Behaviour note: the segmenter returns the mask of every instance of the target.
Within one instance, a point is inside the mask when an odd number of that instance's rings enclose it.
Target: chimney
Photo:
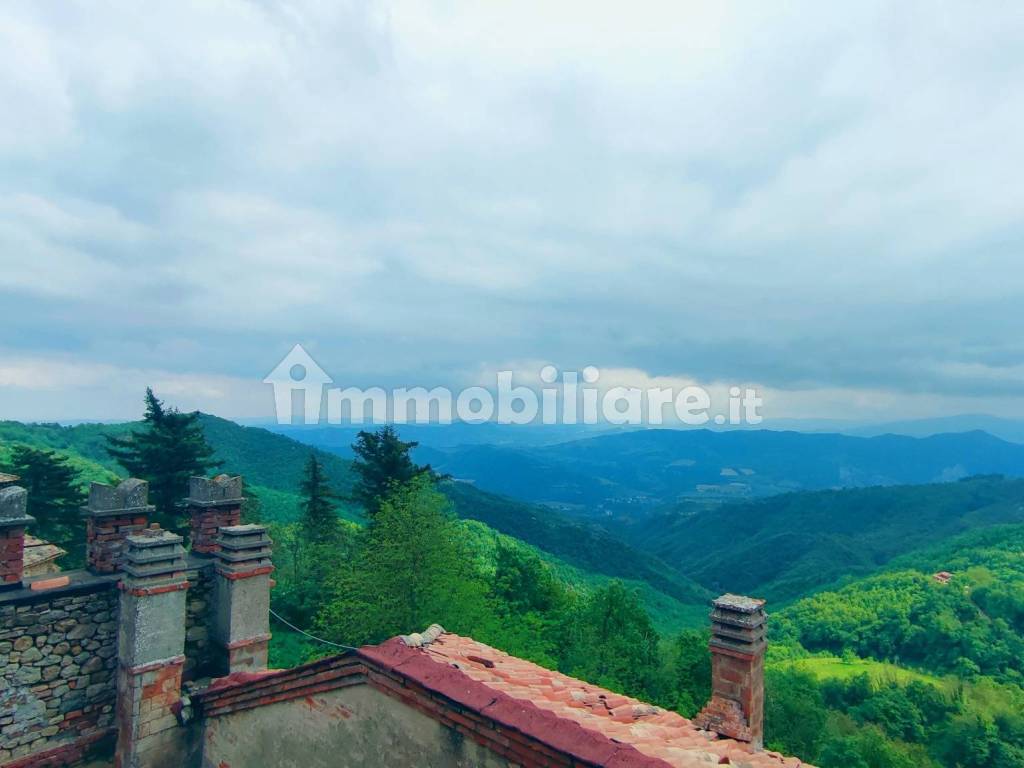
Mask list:
[[[133,478],[125,480],[116,486],[93,482],[90,487],[88,504],[81,509],[87,521],[87,568],[94,573],[101,574],[115,573],[120,567],[127,536],[144,530],[154,507],[148,504],[148,482]]]
[[[766,601],[727,593],[713,601],[711,639],[709,644],[712,660],[712,693],[710,701],[694,720],[699,727],[739,741],[749,742],[756,750],[763,747],[764,678],[765,631],[766,617],[763,607]]]
[[[188,586],[182,537],[155,527],[126,537],[119,613],[117,702],[116,717],[118,733],[115,765],[119,768],[158,768],[185,764],[185,730],[179,727],[175,712],[181,698],[181,681],[184,662],[186,590]]]
[[[217,541],[219,528],[239,525],[241,521],[241,507],[243,500],[241,476],[230,477],[224,473],[213,478],[191,477],[189,497],[185,501],[190,519],[191,531],[191,550],[193,554],[214,555],[220,550]]]
[[[35,523],[35,519],[27,514],[27,492],[23,487],[9,486],[0,490],[0,590],[19,589],[22,585],[24,565],[25,526]]]
[[[217,542],[219,547],[215,568],[213,636],[223,653],[221,671],[225,674],[241,671],[254,671],[266,669],[269,639],[270,575],[274,569],[271,560],[271,542],[263,525],[243,525],[222,528]]]

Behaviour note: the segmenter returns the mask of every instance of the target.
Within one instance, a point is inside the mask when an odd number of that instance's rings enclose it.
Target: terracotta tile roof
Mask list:
[[[748,745],[704,731],[682,716],[541,667],[465,637],[443,632],[392,639],[380,645],[361,648],[359,655],[532,738],[593,765],[627,768],[688,768],[724,764],[753,768],[813,768],[795,758],[786,758],[774,752],[752,752]]]

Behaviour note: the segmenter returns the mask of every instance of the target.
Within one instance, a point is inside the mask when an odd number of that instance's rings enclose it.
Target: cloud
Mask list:
[[[228,417],[242,417],[272,409],[273,401],[270,391],[258,381],[217,375],[183,373],[167,370],[120,367],[107,364],[83,363],[73,359],[20,357],[6,356],[0,366],[0,390],[4,393],[5,417],[17,415],[17,411],[7,411],[11,406],[34,412],[37,418],[46,420],[111,419],[135,419],[141,415],[142,393],[150,385],[169,404],[188,410],[199,409]]]
[[[1017,408],[1024,348],[1009,329],[1022,297],[1024,60],[1024,12],[1009,3],[980,14],[965,5],[789,3],[774,5],[645,2],[627,9],[611,3],[330,3],[314,0],[66,3],[64,8],[15,1],[0,6],[0,103],[0,301],[10,355],[107,371],[174,372],[209,396],[201,381],[256,381],[298,340],[340,377],[358,384],[449,382],[508,360],[552,360],[562,369],[588,365],[706,383],[757,382],[793,415],[845,416],[867,401],[895,412],[912,407]],[[14,417],[49,412],[42,394],[30,404],[0,382],[0,409]],[[89,412],[120,411],[122,393],[96,391]]]

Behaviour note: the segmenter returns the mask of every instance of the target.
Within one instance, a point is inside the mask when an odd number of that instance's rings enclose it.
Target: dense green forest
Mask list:
[[[706,598],[715,590],[728,589],[773,597],[767,677],[766,733],[769,746],[826,768],[1023,768],[1024,754],[1024,524],[1020,524],[1024,482],[988,476],[944,484],[796,494],[671,516],[661,541],[650,531],[634,540],[666,558],[641,554],[600,529],[429,474],[411,472],[384,495],[370,516],[355,500],[363,474],[348,461],[268,432],[201,415],[202,432],[223,470],[245,475],[254,496],[245,513],[270,525],[278,570],[273,609],[291,623],[334,643],[359,645],[436,622],[517,655],[692,716],[708,696],[710,672],[706,641]],[[0,422],[0,469],[26,460],[55,462],[72,471],[38,475],[41,486],[74,477],[68,500],[90,480],[110,480],[125,473],[108,451],[108,436],[123,438],[140,424],[67,427]],[[271,663],[284,666],[335,651],[275,624]],[[62,517],[47,530],[57,537],[76,534]]]
[[[1024,525],[986,527],[901,557],[880,573],[798,601],[772,618],[769,694],[776,703],[769,707],[769,720],[787,715],[789,691],[796,691],[813,705],[805,715],[822,725],[817,735],[808,729],[805,743],[800,746],[778,728],[772,731],[779,743],[822,765],[991,767],[1008,768],[1024,764]]]
[[[666,513],[618,530],[640,548],[647,549],[713,590],[754,591],[776,604],[791,600],[844,579],[872,573],[900,555],[930,545],[975,528],[1004,523],[1024,523],[1024,480],[982,475],[948,483],[793,493],[756,501],[696,508],[686,503]]]

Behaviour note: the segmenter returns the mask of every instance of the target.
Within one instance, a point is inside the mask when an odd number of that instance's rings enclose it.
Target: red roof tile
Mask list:
[[[795,768],[805,763],[770,752],[753,752],[748,745],[704,731],[683,717],[519,659],[474,640],[446,632],[430,643],[414,648],[398,638],[360,649],[359,655],[487,717],[552,748],[586,762],[611,768],[686,768],[722,764],[755,768]]]

